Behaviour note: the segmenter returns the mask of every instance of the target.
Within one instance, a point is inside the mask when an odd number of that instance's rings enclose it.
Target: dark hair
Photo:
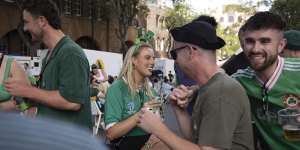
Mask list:
[[[262,12],[258,12],[247,20],[244,26],[245,26],[245,31],[252,30],[269,29],[276,29],[280,31],[283,31],[286,25],[286,24],[279,15],[266,11]]]
[[[94,69],[99,69],[99,68],[96,64],[92,64],[91,67],[92,71]]]
[[[108,83],[111,84],[114,82],[114,77],[110,75],[108,75]]]
[[[199,21],[203,21],[208,23],[214,27],[215,28],[217,28],[218,23],[216,22],[215,18],[210,16],[204,15],[200,15],[200,16],[192,21],[192,22]]]
[[[61,29],[61,22],[60,17],[59,10],[56,4],[51,0],[25,0],[27,1],[23,2],[23,10],[25,10],[29,12],[33,17],[44,16],[52,27],[55,29]]]
[[[163,80],[165,81],[163,82],[167,82],[166,83],[170,81],[172,81],[168,79],[166,75]]]
[[[238,37],[241,43],[241,39],[245,32],[246,31],[245,24],[241,26],[238,32]]]

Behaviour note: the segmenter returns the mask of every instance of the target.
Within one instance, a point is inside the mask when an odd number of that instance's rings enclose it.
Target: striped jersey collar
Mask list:
[[[267,91],[270,91],[273,87],[277,81],[282,72],[284,64],[284,59],[282,57],[278,56],[278,63],[276,68],[272,75],[266,82],[267,83],[265,83],[260,79],[259,78],[257,75],[256,78],[263,87],[264,83],[265,85],[265,88],[267,88]]]

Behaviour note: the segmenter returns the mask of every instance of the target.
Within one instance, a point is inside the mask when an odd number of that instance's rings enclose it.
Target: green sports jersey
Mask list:
[[[278,117],[277,112],[287,106],[286,103],[290,95],[298,97],[300,96],[300,86],[299,82],[300,74],[300,59],[294,58],[290,58],[284,59],[279,57],[279,61],[276,70],[268,81],[264,83],[256,76],[255,71],[249,67],[246,69],[240,70],[231,76],[235,78],[242,84],[245,89],[249,97],[251,105],[252,117],[259,131],[267,143],[272,149],[279,150],[285,150],[300,149],[300,141],[289,141],[284,138],[283,131],[278,121]]]
[[[109,128],[116,123],[120,122],[128,118],[140,110],[145,102],[149,101],[150,99],[146,94],[146,93],[145,89],[142,89],[137,92],[133,98],[131,95],[128,86],[122,78],[121,80],[117,80],[108,88],[106,96],[105,107],[104,120],[106,128],[107,129]],[[136,136],[148,134],[145,131],[138,127],[135,127],[125,135],[128,136]],[[152,90],[154,95],[156,95],[156,93]]]

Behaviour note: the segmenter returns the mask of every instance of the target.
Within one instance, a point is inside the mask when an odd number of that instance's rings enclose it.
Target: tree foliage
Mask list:
[[[194,18],[196,17],[196,13],[192,11],[191,10],[190,6],[186,5],[188,4],[180,3],[175,3],[173,8],[170,8],[166,13],[166,27],[167,29],[171,29],[175,27],[181,26],[189,22]]]
[[[185,3],[186,0],[172,0],[173,4],[178,3]]]
[[[271,8],[270,11],[279,15],[285,20],[287,24],[287,28],[290,29],[300,30],[300,1],[298,0],[274,0]]]
[[[218,59],[222,60],[227,58],[234,54],[240,48],[239,41],[238,36],[237,38],[237,33],[241,25],[243,25],[246,20],[245,21],[245,17],[241,17],[244,16],[248,16],[254,14],[256,11],[256,5],[254,6],[247,3],[249,2],[243,2],[248,4],[237,5],[239,4],[233,4],[225,5],[224,8],[223,13],[237,12],[242,14],[244,15],[240,16],[239,15],[238,21],[231,25],[225,28],[219,25],[217,29],[217,32],[219,36],[223,38],[226,42],[226,45],[220,50],[217,52]]]
[[[222,60],[227,58],[235,53],[240,47],[238,37],[236,36],[236,32],[233,28],[229,27],[223,28],[219,26],[217,29],[217,34],[221,37],[223,38],[226,43],[226,45],[220,50],[216,52],[218,52],[217,55],[219,60]]]
[[[169,8],[166,13],[165,27],[169,30],[173,28],[181,26],[188,23],[189,22],[196,17],[197,14],[191,10],[190,6],[182,2],[177,2],[173,4],[173,8]],[[170,49],[171,45],[171,38],[169,35],[168,41],[166,45],[167,49]]]
[[[252,14],[256,11],[255,7],[251,7],[251,6],[249,7],[236,4],[228,4],[230,5],[226,5],[224,9],[225,14],[226,12],[230,12],[230,11],[243,13],[248,14]]]
[[[119,26],[116,31],[117,36],[119,39],[121,43],[121,51],[123,54],[124,55],[126,54],[127,50],[125,42],[127,33],[127,30],[129,26],[134,25],[135,19],[140,9],[144,9],[146,10],[141,12],[143,13],[147,13],[148,12],[148,8],[143,5],[140,6],[140,0],[110,0],[110,2],[112,5],[111,11],[113,12],[118,19],[118,24]]]
[[[273,0],[255,0],[257,1],[251,0],[239,0],[240,4],[245,7],[255,7],[264,6],[262,5],[267,6],[271,6]]]

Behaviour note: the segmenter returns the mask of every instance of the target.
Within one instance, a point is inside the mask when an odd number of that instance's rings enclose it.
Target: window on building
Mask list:
[[[90,15],[90,1],[92,0],[86,0],[84,1],[82,0],[82,7],[81,5],[82,9],[82,14],[81,12],[82,15],[81,16],[85,17],[89,17]]]
[[[243,17],[241,16],[238,17],[238,22],[242,22],[243,21]]]
[[[162,29],[164,28],[164,23],[165,17],[163,15],[161,18],[160,16],[159,22],[161,30]]]
[[[88,15],[89,19],[93,19],[91,18],[93,17],[95,12],[94,9],[96,7],[93,6],[94,4],[93,0],[89,0],[91,1],[88,1],[88,8],[89,14]]]
[[[82,0],[73,0],[72,7],[72,14],[76,15],[77,16],[81,16],[82,14]]]
[[[57,0],[53,0],[53,1],[57,6],[60,12],[63,12],[63,7],[62,9],[63,3],[63,1]]]
[[[67,15],[71,15],[72,7],[72,0],[64,0],[64,14]]]
[[[228,22],[233,23],[234,21],[234,16],[229,16],[228,18]]]
[[[155,50],[158,51],[160,50],[159,46],[160,48],[160,38],[158,37],[155,41]]]
[[[95,5],[96,6],[95,10],[96,8],[96,17],[98,21],[101,21],[103,19],[104,11],[105,8],[104,8],[106,4],[106,2],[102,1],[97,1]]]
[[[160,42],[160,51],[164,51],[164,37]]]
[[[158,15],[156,15],[156,28],[157,28],[159,24],[159,20],[160,16]]]
[[[147,3],[152,4],[157,4],[158,3],[157,0],[147,0]]]
[[[224,17],[221,17],[220,20],[221,23],[224,22]]]

